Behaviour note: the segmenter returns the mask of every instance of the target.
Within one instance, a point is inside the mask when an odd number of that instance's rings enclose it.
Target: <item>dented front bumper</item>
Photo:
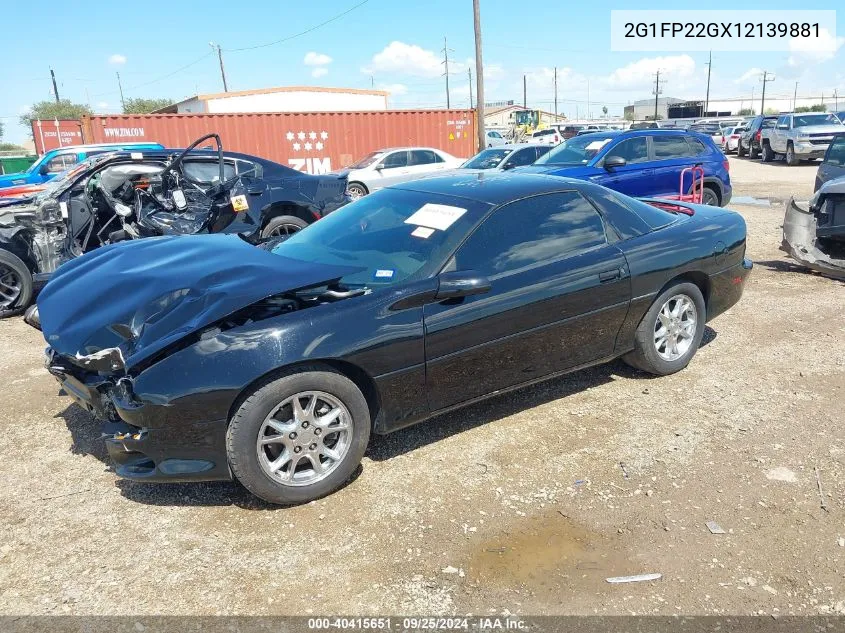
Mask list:
[[[163,482],[232,480],[225,449],[226,420],[203,422],[181,420],[174,424],[172,417],[165,426],[155,411],[156,407],[146,403],[134,393],[132,380],[127,377],[116,378],[89,371],[60,356],[48,348],[45,364],[49,372],[55,376],[62,388],[80,406],[102,421],[102,436],[117,475],[130,479]]]
[[[808,268],[837,279],[845,279],[845,259],[835,257],[821,249],[817,237],[817,222],[815,214],[808,209],[802,209],[792,197],[787,204],[783,225],[783,239],[780,249],[788,254],[794,259]]]

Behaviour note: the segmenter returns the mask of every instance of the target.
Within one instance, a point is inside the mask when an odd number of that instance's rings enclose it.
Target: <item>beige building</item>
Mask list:
[[[218,113],[271,112],[336,112],[359,111],[387,111],[388,91],[338,88],[293,86],[197,95],[178,102],[157,111],[157,113]]]

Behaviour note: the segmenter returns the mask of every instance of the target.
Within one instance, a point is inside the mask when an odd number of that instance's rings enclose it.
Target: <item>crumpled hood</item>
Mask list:
[[[110,370],[128,369],[162,349],[192,333],[264,298],[289,291],[327,283],[359,269],[351,267],[314,264],[283,257],[251,245],[234,235],[197,235],[160,237],[124,242],[100,248],[61,266],[39,295],[37,302],[42,331],[48,344],[61,355],[79,359],[82,366],[87,364],[84,358],[106,359]]]

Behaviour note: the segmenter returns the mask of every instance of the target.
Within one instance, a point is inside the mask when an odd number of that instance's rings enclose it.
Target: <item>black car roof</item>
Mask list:
[[[499,205],[531,195],[581,188],[585,182],[576,179],[538,174],[498,173],[477,173],[448,175],[421,179],[391,186],[389,189],[412,191],[467,198],[495,205]]]

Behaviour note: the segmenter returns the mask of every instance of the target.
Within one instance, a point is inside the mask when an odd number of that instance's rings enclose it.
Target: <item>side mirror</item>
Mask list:
[[[440,274],[438,279],[439,283],[437,292],[435,296],[435,301],[440,301],[487,293],[491,288],[491,282],[487,277],[479,274],[474,271],[458,271]]]
[[[626,166],[627,162],[623,157],[614,155],[606,158],[603,165],[606,170],[610,170],[621,167]]]
[[[508,161],[502,167],[503,170],[508,170],[512,169],[517,166],[513,163],[514,162]]]
[[[373,168],[377,171],[382,171],[385,167],[386,166],[382,163],[378,164]]]

